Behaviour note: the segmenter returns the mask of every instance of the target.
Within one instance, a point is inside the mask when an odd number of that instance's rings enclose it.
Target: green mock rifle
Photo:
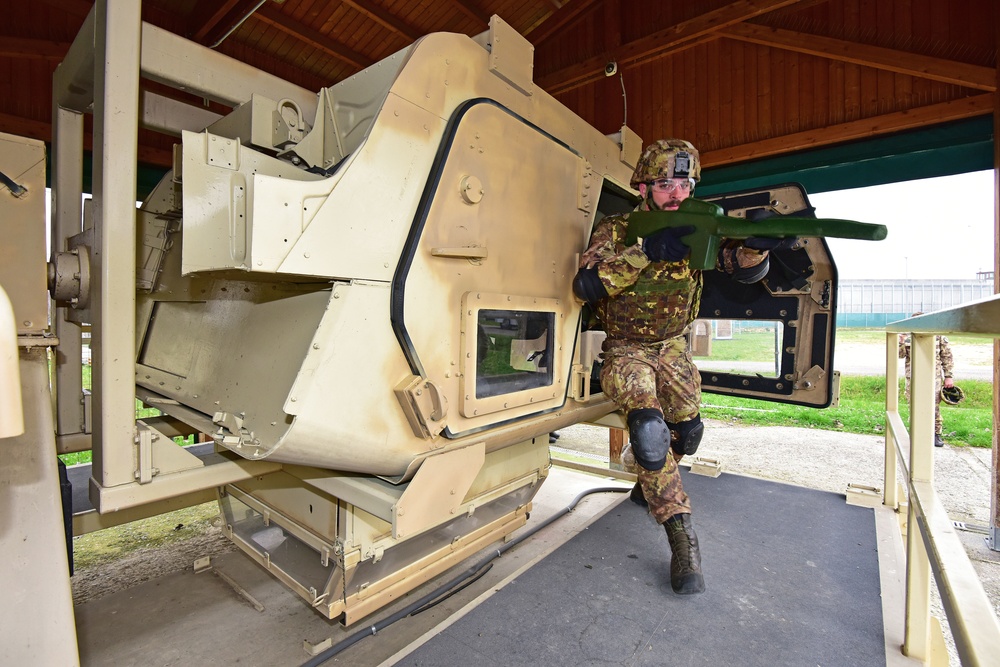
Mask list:
[[[677,211],[638,211],[627,214],[628,227],[625,245],[632,245],[660,230],[669,227],[694,226],[697,230],[680,238],[691,248],[690,266],[697,269],[715,269],[721,239],[746,239],[752,237],[774,238],[827,237],[876,241],[886,238],[887,232],[886,226],[839,219],[805,218],[779,216],[754,222],[725,215],[721,207],[713,203],[690,198],[682,201]]]

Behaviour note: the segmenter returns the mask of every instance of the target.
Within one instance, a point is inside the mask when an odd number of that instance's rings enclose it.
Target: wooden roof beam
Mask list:
[[[72,42],[61,42],[41,39],[6,37],[0,40],[0,56],[25,60],[45,60],[62,62]]]
[[[344,4],[401,37],[412,42],[423,35],[421,31],[399,19],[395,16],[369,3],[362,3],[355,0],[342,0]]]
[[[729,26],[718,31],[720,35],[733,39],[893,72],[991,92],[996,92],[997,76],[994,68],[953,61],[887,48],[760,25],[743,23]]]
[[[47,142],[52,142],[51,122],[32,119],[0,112],[0,132],[4,132]],[[139,163],[166,168],[172,167],[173,151],[146,146],[140,140],[137,152],[137,158]],[[93,136],[91,132],[85,132],[83,138],[83,145],[85,150],[93,150]]]
[[[360,70],[372,65],[374,61],[368,57],[308,26],[291,18],[269,4],[265,4],[250,19],[260,21],[277,29],[333,57],[356,67]]]
[[[209,41],[208,36],[216,31],[219,25],[241,0],[225,0],[213,8],[213,3],[199,3],[190,18],[188,34],[193,41],[203,44]],[[223,31],[219,31],[220,37]]]
[[[94,4],[94,0],[39,0],[41,3],[70,15],[81,16],[87,16],[91,10]]]
[[[619,67],[634,66],[669,55],[703,42],[718,39],[718,30],[784,7],[796,4],[800,0],[738,0],[718,9],[710,11],[678,24],[618,47],[611,56],[618,63]],[[609,57],[605,55],[599,55],[541,77],[537,83],[550,94],[562,93],[590,83],[604,77],[604,68]]]
[[[531,41],[536,47],[543,43],[560,31],[565,29],[600,6],[602,0],[569,0],[559,9],[551,13],[541,22],[531,27],[525,32],[525,36],[531,35]]]
[[[984,93],[979,95],[858,120],[808,131],[785,135],[737,146],[705,152],[700,155],[704,167],[715,167],[830,145],[869,138],[904,130],[916,129],[930,125],[980,116],[991,113],[995,105],[995,94]]]
[[[446,0],[449,4],[462,13],[485,26],[489,26],[490,17],[479,7],[471,0]]]

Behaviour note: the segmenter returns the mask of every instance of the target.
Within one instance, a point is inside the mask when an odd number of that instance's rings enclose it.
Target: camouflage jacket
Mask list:
[[[661,341],[682,334],[698,313],[703,283],[701,270],[692,269],[687,259],[676,262],[650,262],[639,244],[626,247],[624,243],[628,226],[628,213],[604,217],[596,226],[588,248],[581,257],[580,268],[597,268],[599,277],[609,295],[596,304],[596,314],[603,324],[609,339],[646,343]],[[762,261],[767,254],[743,247],[739,241],[725,241],[716,267],[730,274],[738,267],[753,267]],[[644,202],[635,210],[648,210]]]
[[[953,356],[947,336],[935,336],[935,350],[934,355],[936,376],[948,378],[953,377]],[[910,351],[911,345],[910,334],[898,336],[898,357],[905,359],[905,377],[910,378]]]

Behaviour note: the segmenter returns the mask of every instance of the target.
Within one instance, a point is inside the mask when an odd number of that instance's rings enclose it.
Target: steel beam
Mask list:
[[[100,0],[95,4],[94,198],[94,220],[95,242],[92,270],[92,329],[94,404],[94,479],[102,488],[132,483],[134,470],[132,446],[135,427],[134,375],[135,371],[135,310],[136,182],[141,12],[140,3]],[[99,499],[92,493],[92,502],[99,507]]]

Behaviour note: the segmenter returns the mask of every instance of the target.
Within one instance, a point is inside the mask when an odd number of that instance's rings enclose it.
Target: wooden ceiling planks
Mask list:
[[[943,54],[954,56],[970,51],[954,40],[955,12],[932,15],[941,24],[932,35],[924,17],[916,29],[911,29],[912,11],[908,3],[860,3],[850,1],[811,3],[793,13],[772,13],[790,27],[802,26],[806,20],[812,29],[839,20],[840,35],[853,35],[854,41],[768,26],[771,13],[713,31],[713,37],[746,42],[754,46],[727,45],[725,59],[719,60],[719,44],[692,45],[680,52],[670,52],[666,40],[660,44],[659,63],[692,63],[700,72],[703,60],[705,75],[695,83],[705,101],[692,105],[687,95],[683,106],[673,108],[684,117],[680,123],[648,122],[646,113],[634,129],[647,139],[663,135],[665,129],[684,127],[688,137],[712,150],[785,136],[803,138],[803,133],[823,126],[894,114],[913,108],[940,104],[996,89],[995,55],[991,61],[984,43],[972,43],[984,64],[947,59]],[[592,58],[541,79],[546,87],[560,91],[596,78],[597,58]],[[664,100],[647,85],[638,85],[629,103],[654,109],[653,116],[663,116]],[[630,77],[645,81],[644,70],[651,71],[655,80],[661,65],[651,64],[632,67],[619,57],[628,90]],[[966,23],[974,16],[988,23],[993,9],[987,3],[975,2],[976,10],[964,13]],[[943,120],[959,118],[961,104],[937,106]],[[883,46],[897,43],[920,44],[934,55]],[[637,54],[650,36],[636,36],[623,51]],[[692,35],[705,23],[704,15],[689,23]],[[928,33],[928,38],[917,42],[909,32]],[[978,40],[988,41],[990,35],[980,28]],[[733,8],[722,8],[715,15],[729,15]],[[601,130],[612,131],[614,127],[598,123]],[[921,117],[938,118],[937,112]],[[597,89],[586,83],[586,91]]]
[[[209,44],[231,31],[216,50],[312,90],[330,85],[401,49],[426,33],[443,30],[475,35],[486,29],[490,14],[498,14],[535,44],[535,82],[605,133],[617,132],[624,120],[646,140],[675,134],[692,139],[713,160],[735,161],[811,147],[837,136],[859,138],[909,127],[914,118],[929,124],[990,113],[997,97],[996,24],[999,18],[995,0],[704,0],[695,4],[646,0],[269,0],[250,14],[260,0],[144,0],[143,20]],[[37,139],[50,139],[51,75],[92,5],[91,0],[40,0],[12,4],[0,33],[0,131],[29,130]],[[166,156],[171,138],[144,135],[148,155]],[[603,67],[611,60],[618,62],[618,74],[606,78]]]

